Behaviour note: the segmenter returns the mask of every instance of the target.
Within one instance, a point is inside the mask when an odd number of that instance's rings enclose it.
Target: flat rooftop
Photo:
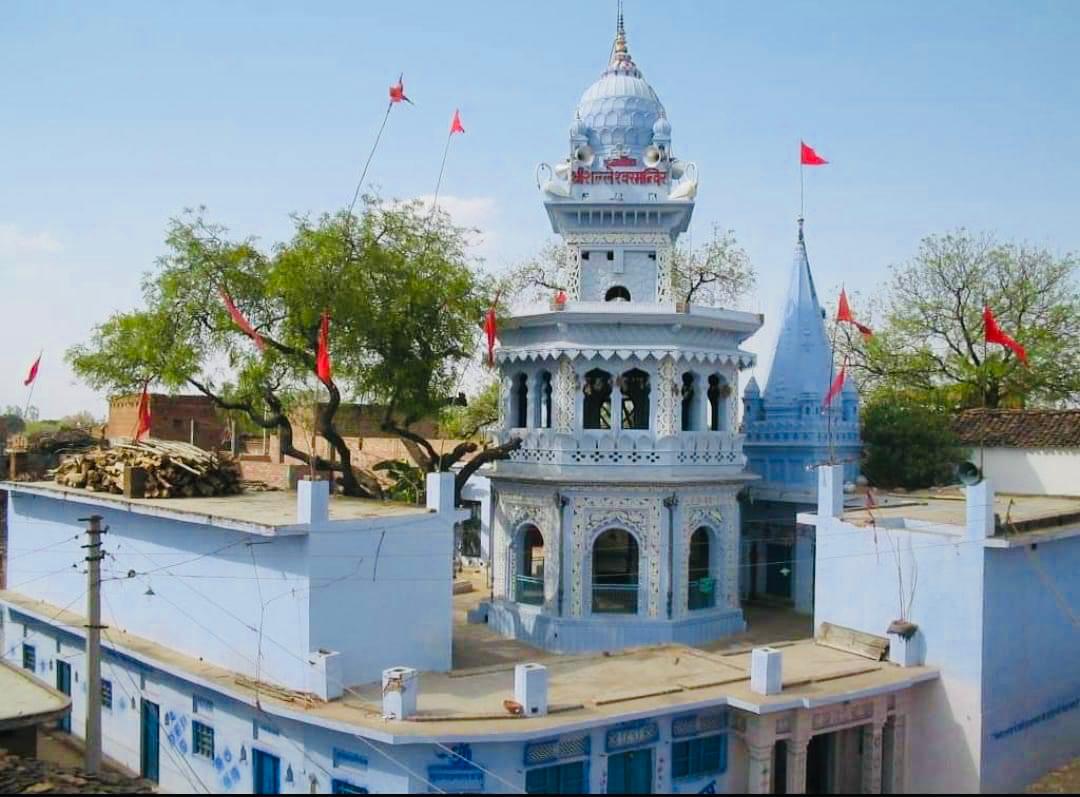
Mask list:
[[[113,494],[60,485],[52,481],[20,482],[0,482],[0,488],[16,493],[45,496],[54,499],[191,522],[260,533],[279,533],[297,525],[297,494],[293,491],[255,491],[226,496],[135,499]],[[428,513],[426,507],[387,501],[381,501],[333,495],[329,504],[330,519],[334,521],[389,518]]]
[[[57,690],[42,684],[27,672],[12,665],[5,661],[0,660],[0,692],[4,697],[0,704],[0,731],[7,731],[31,725],[43,724],[60,718],[70,707],[71,699]]]
[[[497,739],[502,741],[541,736],[595,723],[612,723],[644,714],[676,713],[706,706],[727,705],[759,714],[838,702],[898,690],[938,677],[936,667],[901,667],[816,643],[813,639],[769,641],[783,652],[784,688],[781,694],[765,697],[749,689],[750,642],[718,643],[705,649],[674,645],[638,648],[611,654],[557,656],[499,636],[483,626],[462,624],[465,612],[483,598],[482,592],[455,596],[455,667],[450,673],[421,673],[417,716],[407,721],[389,721],[382,718],[381,683],[355,685],[341,698],[329,702],[265,685],[256,692],[251,679],[114,628],[103,635],[103,644],[254,705],[255,699],[271,714],[315,722],[382,741],[417,742],[437,737],[442,741]],[[502,701],[513,698],[514,664],[539,661],[549,669],[549,714],[544,717],[514,717],[504,707]],[[0,598],[26,613],[81,633],[82,616],[7,590]]]
[[[857,527],[906,528],[920,531],[951,530],[937,527],[955,527],[956,533],[962,533],[966,525],[966,502],[963,492],[958,488],[932,492],[874,494],[875,507],[846,507],[841,517],[843,521]],[[997,493],[994,498],[994,511],[1001,522],[994,536],[1003,540],[1021,535],[1027,542],[1034,541],[1030,535],[1056,536],[1080,533],[1080,497]]]

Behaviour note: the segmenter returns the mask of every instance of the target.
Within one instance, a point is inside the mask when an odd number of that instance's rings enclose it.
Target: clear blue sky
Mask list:
[[[443,188],[448,208],[487,233],[479,250],[496,269],[532,253],[550,234],[533,178],[535,162],[561,157],[576,100],[606,63],[614,26],[615,0],[520,2],[123,3],[9,2],[0,5],[0,308],[5,338],[0,347],[0,407],[25,401],[22,378],[40,346],[46,351],[35,400],[46,418],[85,408],[103,413],[104,402],[74,380],[60,360],[66,347],[86,338],[94,322],[138,301],[140,278],[160,253],[165,222],[185,207],[206,204],[213,219],[269,243],[289,234],[289,213],[326,211],[346,204],[386,103],[387,87],[402,69],[416,107],[397,107],[368,178],[390,197],[409,197],[432,193],[450,114],[459,105],[468,134],[454,140]],[[787,280],[798,208],[797,144],[802,137],[833,163],[807,173],[807,243],[820,290],[831,297],[840,284],[865,293],[881,287],[891,265],[911,257],[923,235],[963,226],[1044,245],[1058,252],[1080,249],[1080,2],[647,2],[626,0],[630,51],[668,109],[677,154],[699,163],[702,181],[693,231],[703,237],[714,222],[734,230],[756,264],[761,284],[749,304],[770,320],[753,349],[767,348]]]

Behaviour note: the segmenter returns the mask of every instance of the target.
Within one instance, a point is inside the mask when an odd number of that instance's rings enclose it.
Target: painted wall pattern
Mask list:
[[[532,524],[540,530],[544,541],[544,611],[557,612],[558,589],[562,547],[557,494],[550,490],[544,491],[512,490],[506,486],[499,490],[496,516],[497,552],[495,579],[496,596],[510,600],[514,598],[514,576],[519,572],[520,552],[518,544],[521,531],[526,524]]]

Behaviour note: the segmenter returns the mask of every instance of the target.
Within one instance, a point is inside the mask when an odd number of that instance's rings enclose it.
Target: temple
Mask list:
[[[631,57],[620,17],[610,62],[597,81],[583,93],[570,126],[567,156],[553,167],[541,164],[538,181],[553,230],[560,235],[571,253],[564,293],[551,307],[506,318],[500,325],[497,361],[502,387],[501,440],[519,436],[524,444],[490,473],[494,498],[493,592],[486,621],[502,633],[560,653],[670,642],[699,643],[744,630],[738,587],[738,493],[747,481],[737,410],[738,373],[755,362],[739,345],[762,325],[759,315],[680,302],[681,276],[673,271],[673,246],[690,221],[697,189],[696,167],[674,156],[671,126],[658,96]]]
[[[788,296],[764,394],[752,377],[743,394],[744,407],[742,423],[749,469],[761,479],[749,483],[742,502],[741,591],[743,599],[763,599],[793,604],[800,613],[813,613],[813,529],[795,525],[797,512],[810,510],[816,504],[817,468],[826,463],[842,463],[845,481],[855,483],[861,449],[857,394],[852,380],[846,381],[840,396],[825,407],[822,402],[834,378],[833,353],[808,259],[802,219],[800,220]]]

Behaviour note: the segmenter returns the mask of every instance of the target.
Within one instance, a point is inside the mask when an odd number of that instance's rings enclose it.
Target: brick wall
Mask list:
[[[219,449],[226,436],[227,425],[209,398],[202,396],[171,396],[160,394],[150,394],[151,426],[149,436],[157,439],[190,442],[193,422],[195,430],[195,444],[206,449]],[[131,438],[137,428],[139,395],[115,397],[111,400],[106,435],[110,439]]]

